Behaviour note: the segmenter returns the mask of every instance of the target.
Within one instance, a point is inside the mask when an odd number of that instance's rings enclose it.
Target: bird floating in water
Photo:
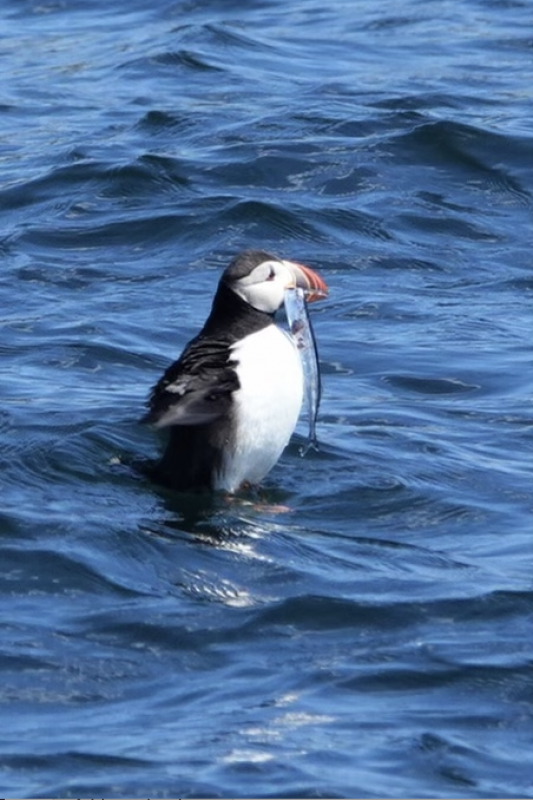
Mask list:
[[[306,266],[278,258],[261,250],[246,250],[235,257],[221,276],[209,316],[200,333],[187,344],[179,359],[169,367],[151,392],[144,421],[159,429],[168,429],[169,437],[163,456],[154,468],[153,477],[157,482],[179,491],[206,489],[234,493],[243,486],[257,485],[278,461],[295,428],[303,401],[306,358],[301,359],[301,325],[308,321],[307,315],[291,324],[298,336],[289,335],[275,324],[274,316],[294,289],[309,302],[326,297],[327,286],[318,274]],[[318,404],[319,385],[308,388]]]

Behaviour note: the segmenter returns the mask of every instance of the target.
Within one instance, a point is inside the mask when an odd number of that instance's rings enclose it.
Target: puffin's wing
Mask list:
[[[214,421],[228,412],[231,401],[231,394],[239,388],[239,382],[234,367],[236,362],[232,361],[228,342],[215,342],[198,338],[190,343],[178,361],[173,363],[152,390],[148,403],[149,411],[142,420],[158,428],[162,428],[177,425],[203,425]]]

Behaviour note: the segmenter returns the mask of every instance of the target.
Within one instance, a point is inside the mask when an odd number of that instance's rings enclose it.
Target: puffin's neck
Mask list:
[[[274,315],[257,310],[244,300],[222,281],[218,287],[209,316],[202,331],[202,335],[211,336],[224,335],[235,341],[239,340],[250,334],[260,330],[273,323]]]

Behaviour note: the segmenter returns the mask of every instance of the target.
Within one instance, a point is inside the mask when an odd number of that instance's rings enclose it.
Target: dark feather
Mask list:
[[[187,347],[179,359],[170,366],[152,390],[148,403],[149,410],[143,421],[160,428],[175,425],[200,425],[212,422],[227,413],[231,402],[231,393],[239,389],[239,381],[234,369],[236,362],[231,360],[229,350],[230,342],[203,337],[201,333]]]
[[[191,426],[177,425],[170,428],[168,443],[163,456],[153,469],[152,476],[155,481],[170,488],[180,491],[187,491],[203,489],[213,489],[214,476],[221,465],[223,448],[226,441],[226,437],[224,420],[219,420],[209,425]]]

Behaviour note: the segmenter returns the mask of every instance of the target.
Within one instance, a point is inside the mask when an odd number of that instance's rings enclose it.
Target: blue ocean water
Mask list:
[[[533,20],[530,0],[354,0],[321,4],[314,0],[164,0],[151,4],[141,0],[4,0],[0,12],[1,389],[0,423],[1,701],[0,788],[3,797],[532,797],[532,400]],[[237,251],[255,245],[315,267],[330,286],[330,298],[311,308],[324,377],[318,451],[301,458],[305,419],[257,502],[184,498],[157,488],[134,469],[135,460],[154,458],[162,447],[157,435],[138,424],[149,388],[205,319],[220,271]]]

